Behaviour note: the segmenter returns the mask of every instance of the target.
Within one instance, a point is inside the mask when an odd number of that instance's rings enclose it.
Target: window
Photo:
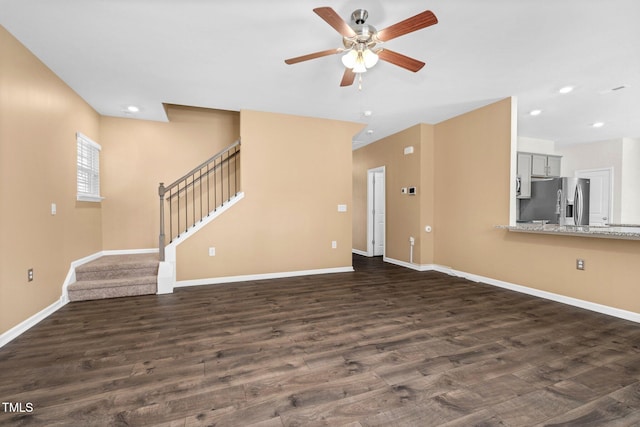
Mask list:
[[[101,202],[102,198],[100,194],[99,154],[102,147],[78,131],[77,136],[77,201]]]

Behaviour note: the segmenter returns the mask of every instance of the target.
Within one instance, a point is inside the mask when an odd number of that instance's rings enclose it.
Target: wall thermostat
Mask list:
[[[408,190],[408,194],[411,195],[415,195],[416,193],[416,187],[409,187]]]

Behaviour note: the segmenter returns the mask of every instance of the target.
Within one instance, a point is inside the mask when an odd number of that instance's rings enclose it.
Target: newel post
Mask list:
[[[160,200],[160,222],[159,245],[159,253],[160,261],[165,261],[165,224],[164,213],[164,202],[165,190],[164,183],[161,182],[159,185],[158,192]]]

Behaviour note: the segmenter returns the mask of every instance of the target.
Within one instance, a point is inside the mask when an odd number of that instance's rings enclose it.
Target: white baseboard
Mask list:
[[[12,328],[0,335],[0,348],[19,336],[38,323],[43,320],[66,304],[62,297],[59,300]]]
[[[367,252],[365,251],[360,250],[356,249],[352,249],[352,253],[363,256],[367,257],[369,256]]]
[[[511,283],[499,280],[460,271],[444,266],[433,264],[420,265],[385,257],[384,261],[393,264],[419,271],[436,271],[447,274],[451,276],[460,277],[475,282],[479,282],[533,296],[604,314],[638,323],[640,323],[640,313],[633,312],[583,300],[554,293]]]
[[[383,261],[389,263],[418,271],[437,271],[445,273],[448,273],[448,268],[435,264],[417,264],[399,260],[387,257],[383,257]]]
[[[264,280],[321,274],[326,274],[350,272],[355,271],[351,265],[346,267],[342,267],[319,269],[284,272],[270,273],[246,275],[220,277],[216,278],[189,280],[180,281],[176,282],[175,287],[179,287],[198,286],[249,281]]]
[[[475,282],[479,282],[518,292],[561,303],[615,317],[631,321],[636,323],[640,323],[640,313],[633,312],[567,296],[524,286],[486,277],[459,271],[444,267],[442,271],[448,274],[464,278]]]

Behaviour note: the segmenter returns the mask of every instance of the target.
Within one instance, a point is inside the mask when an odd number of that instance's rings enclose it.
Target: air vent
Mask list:
[[[619,85],[619,86],[608,89],[603,90],[599,92],[599,93],[603,95],[608,94],[625,89],[629,88],[628,87],[627,85]]]

